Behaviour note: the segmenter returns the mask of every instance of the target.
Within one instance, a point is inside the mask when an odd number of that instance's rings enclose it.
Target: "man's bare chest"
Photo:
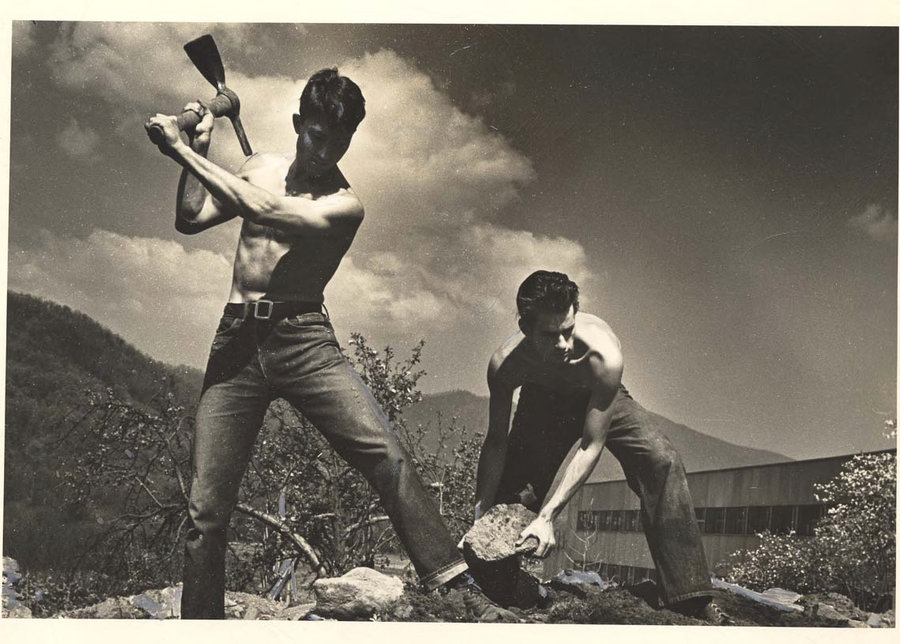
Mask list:
[[[526,384],[534,384],[554,390],[561,391],[589,391],[593,385],[593,378],[591,369],[586,360],[563,363],[542,362],[537,360],[528,360],[514,359],[502,366],[499,374],[509,387],[516,387]]]

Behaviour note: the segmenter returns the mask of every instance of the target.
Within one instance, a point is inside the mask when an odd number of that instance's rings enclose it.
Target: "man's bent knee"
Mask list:
[[[665,445],[653,452],[651,458],[651,468],[654,473],[658,475],[666,475],[671,472],[684,471],[684,467],[683,462],[678,452],[667,441]]]

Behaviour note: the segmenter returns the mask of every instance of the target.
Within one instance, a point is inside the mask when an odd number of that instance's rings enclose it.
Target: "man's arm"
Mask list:
[[[175,227],[178,232],[185,234],[195,234],[231,219],[235,216],[220,209],[199,180],[184,167],[180,177],[177,191]],[[194,110],[203,117],[192,133],[188,133],[190,148],[197,154],[205,158],[207,157],[214,125],[214,117],[203,105],[198,102],[188,104],[184,110]]]
[[[262,226],[269,226],[289,233],[326,236],[346,233],[354,229],[363,217],[363,206],[352,192],[344,190],[325,198],[315,200],[299,197],[274,194],[226,171],[193,150],[181,140],[174,117],[159,115],[151,118],[148,124],[161,126],[164,136],[159,145],[160,151],[173,159],[197,178],[217,203],[219,209],[233,216],[238,216]]]
[[[547,500],[534,521],[522,531],[517,545],[521,545],[530,536],[536,537],[539,542],[534,554],[542,558],[555,544],[553,522],[577,490],[583,485],[596,465],[603,451],[612,418],[613,403],[620,383],[623,365],[617,342],[615,347],[609,346],[605,354],[593,354],[589,358],[594,379],[594,384],[586,415],[581,443],[574,456],[566,468],[561,481],[551,497]]]
[[[488,371],[488,383],[490,392],[489,423],[487,434],[481,450],[477,471],[475,517],[477,519],[493,506],[502,476],[507,453],[509,425],[511,413],[513,388],[501,382],[496,373],[500,360],[496,358],[491,361]]]

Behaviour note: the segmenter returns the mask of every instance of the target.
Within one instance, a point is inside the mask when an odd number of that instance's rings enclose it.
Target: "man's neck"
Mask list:
[[[312,175],[305,171],[295,159],[290,166],[285,177],[285,190],[287,195],[311,194],[315,195],[324,194],[329,194],[343,187],[347,187],[344,179],[336,165],[320,175]]]

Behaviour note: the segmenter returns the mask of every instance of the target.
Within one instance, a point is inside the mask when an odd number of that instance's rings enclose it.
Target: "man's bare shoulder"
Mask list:
[[[270,173],[279,173],[282,178],[292,163],[292,155],[269,153],[256,153],[246,159],[239,172],[239,175],[248,180],[255,175],[267,175]]]
[[[520,371],[516,365],[520,362],[521,346],[525,336],[519,331],[508,338],[493,354],[490,361],[488,371],[488,383],[490,387],[499,386],[514,387],[521,383],[516,383],[516,377]]]
[[[584,345],[583,355],[576,362],[588,365],[593,376],[599,382],[607,382],[613,375],[613,379],[620,378],[624,363],[620,342],[611,328],[605,321],[594,315],[579,312],[576,316],[576,341]]]
[[[596,316],[588,313],[580,312],[576,314],[576,335],[577,339],[584,343],[588,350],[594,350],[605,351],[611,346],[620,349],[620,343],[617,337],[608,323]]]

